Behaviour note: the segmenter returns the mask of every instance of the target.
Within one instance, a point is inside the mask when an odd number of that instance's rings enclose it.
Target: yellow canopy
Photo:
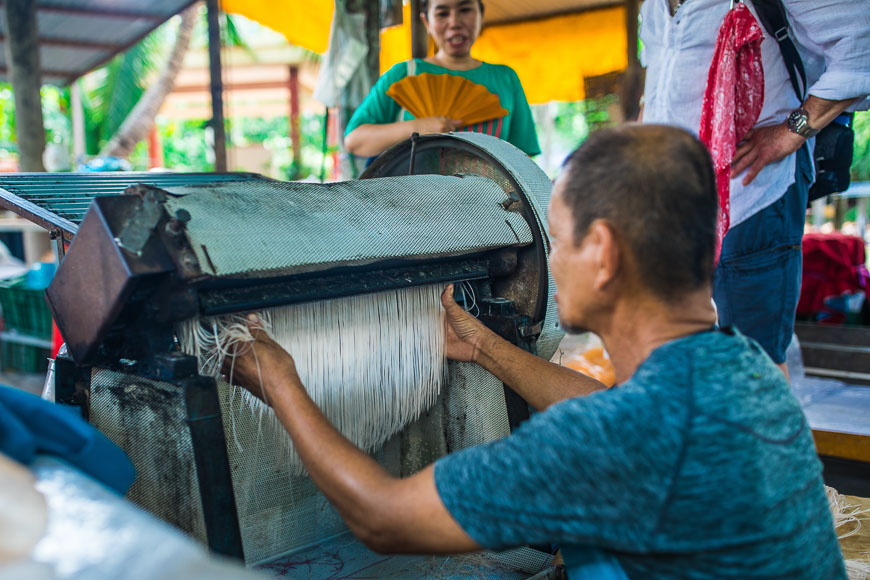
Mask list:
[[[585,97],[584,78],[625,70],[627,66],[625,16],[625,7],[614,7],[524,22],[486,27],[472,48],[472,56],[489,63],[510,65],[517,73],[530,103],[541,103],[554,100],[565,101],[581,100]],[[403,25],[384,30],[381,36],[381,71],[410,58],[410,9],[406,4]]]
[[[304,2],[294,1],[277,3],[272,0],[221,0],[221,8],[228,13],[239,14],[283,34],[290,43],[318,53],[324,53],[328,48],[329,36],[334,10],[334,0],[308,0]]]
[[[625,9],[620,6],[517,23],[487,26],[473,47],[472,56],[490,63],[509,65],[517,72],[530,103],[541,103],[553,100],[573,101],[585,98],[584,78],[624,70],[627,65],[625,19]],[[227,12],[240,14],[282,33],[290,43],[321,53],[327,51],[330,26],[334,9],[333,0],[310,0],[306,2],[284,2],[277,4],[269,0],[223,0],[222,8]],[[385,71],[394,64],[409,59],[411,49],[410,8],[407,3],[404,7],[404,24],[383,30],[381,37],[381,70]]]

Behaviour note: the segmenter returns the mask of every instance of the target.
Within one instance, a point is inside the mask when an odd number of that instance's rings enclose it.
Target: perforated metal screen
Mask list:
[[[531,244],[532,236],[528,225],[520,215],[505,210],[500,204],[507,199],[503,191],[490,180],[473,177],[415,176],[329,184],[282,182],[251,182],[168,189],[175,195],[165,203],[171,214],[183,209],[192,216],[186,227],[187,236],[204,272],[220,276],[240,274],[311,271],[342,265],[360,265],[386,259],[422,257],[427,259],[467,254],[508,246]]]
[[[93,369],[91,381],[90,421],[102,432],[128,454],[136,469],[137,477],[128,494],[128,498],[201,541],[206,542],[206,535],[191,438],[185,420],[185,408],[183,392],[176,386],[135,376],[102,369]]]

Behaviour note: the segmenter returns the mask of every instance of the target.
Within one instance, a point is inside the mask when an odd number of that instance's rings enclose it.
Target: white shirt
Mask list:
[[[730,0],[685,0],[672,18],[668,0],[646,0],[641,9],[642,62],[646,68],[643,122],[679,125],[694,133],[698,134],[704,92],[719,29],[730,6]],[[870,105],[870,0],[784,0],[793,39],[799,50],[807,73],[810,94],[830,101],[861,97],[849,110],[864,110]],[[764,168],[748,186],[742,186],[743,173],[731,181],[731,228],[779,199],[795,179],[795,154]],[[778,44],[762,27],[765,36],[761,46],[766,98],[756,126],[781,124],[791,111],[801,105],[792,87]],[[756,14],[751,2],[746,2],[750,9]]]

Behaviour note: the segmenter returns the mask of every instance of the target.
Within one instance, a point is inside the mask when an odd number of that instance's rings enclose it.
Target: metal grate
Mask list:
[[[90,422],[127,453],[136,469],[137,477],[128,494],[128,498],[201,541],[206,542],[206,533],[196,471],[194,467],[194,451],[189,429],[185,425],[185,408],[183,392],[179,387],[133,375],[95,368],[92,372],[90,403]]]
[[[265,177],[251,173],[204,173],[106,172],[102,173],[30,173],[6,174],[0,177],[0,208],[7,209],[49,230],[60,229],[68,240],[74,236],[93,199],[100,196],[121,195],[126,188],[136,184],[145,184],[163,188],[210,183],[252,181],[266,181]]]
[[[531,244],[534,240],[528,224],[520,214],[507,211],[501,204],[506,200],[505,192],[491,180],[475,176],[461,177],[430,175],[416,175],[324,184],[265,181],[168,189],[171,195],[164,204],[171,215],[183,209],[192,216],[185,229],[188,240],[204,273],[212,276],[294,274],[348,265],[360,265],[393,259],[435,258],[471,254],[498,248]]]

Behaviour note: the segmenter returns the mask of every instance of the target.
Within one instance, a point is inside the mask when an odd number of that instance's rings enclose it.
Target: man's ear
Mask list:
[[[617,238],[610,224],[603,220],[594,220],[587,232],[587,243],[590,243],[593,252],[594,268],[593,288],[597,291],[601,291],[611,285],[618,275],[622,264],[621,248]]]

